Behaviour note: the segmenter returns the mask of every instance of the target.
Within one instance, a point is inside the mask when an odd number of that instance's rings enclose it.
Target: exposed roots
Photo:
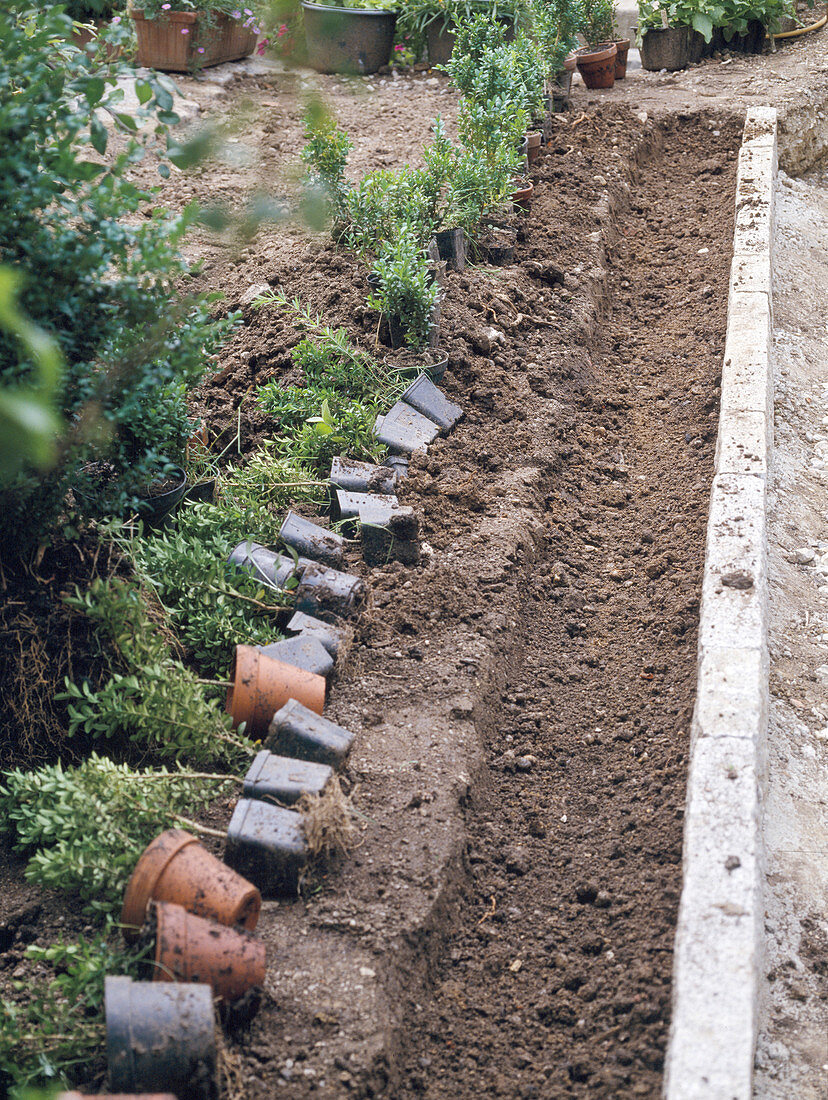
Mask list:
[[[325,860],[339,852],[346,852],[357,846],[358,830],[354,822],[355,812],[352,803],[352,795],[346,795],[342,790],[338,777],[334,776],[321,795],[302,794],[296,808],[302,813],[305,834],[311,858]]]

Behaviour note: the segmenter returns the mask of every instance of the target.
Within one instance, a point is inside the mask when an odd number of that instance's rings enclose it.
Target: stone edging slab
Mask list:
[[[772,298],[774,197],[777,169],[777,114],[774,108],[758,107],[747,112],[737,180],[736,217],[715,471],[711,495],[700,617],[697,697],[693,716],[684,831],[683,884],[675,943],[672,1022],[665,1066],[664,1096],[669,1100],[751,1100],[764,915],[761,810],[764,784],[768,706],[768,602],[766,502],[772,468],[773,422],[772,344],[773,308]]]

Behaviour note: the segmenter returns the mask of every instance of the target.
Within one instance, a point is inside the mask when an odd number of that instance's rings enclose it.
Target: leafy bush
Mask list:
[[[187,270],[177,247],[195,212],[191,209],[176,217],[154,210],[150,217],[135,218],[154,197],[129,181],[126,174],[147,149],[168,141],[168,126],[175,122],[171,81],[161,76],[135,81],[143,117],[156,123],[139,129],[135,118],[119,111],[115,67],[100,68],[98,58],[65,44],[72,23],[58,9],[48,8],[33,14],[21,0],[0,9],[0,254],[19,279],[21,312],[57,341],[66,366],[53,405],[71,427],[57,443],[57,467],[46,477],[29,467],[3,485],[0,502],[15,536],[15,550],[47,533],[60,510],[67,489],[78,481],[80,467],[93,458],[105,464],[111,480],[105,507],[122,508],[162,468],[164,459],[179,461],[187,424],[182,392],[199,377],[234,322],[209,320],[209,302],[175,303],[171,283]],[[26,391],[37,367],[10,331],[0,331],[0,382],[6,391]],[[130,136],[125,149],[103,164],[109,138],[103,115]]]
[[[610,42],[615,38],[614,16],[615,10],[614,0],[584,0],[583,9],[583,24],[581,28],[588,45],[594,48],[605,43]]]
[[[117,919],[125,886],[142,851],[159,832],[174,825],[190,824],[190,815],[219,794],[228,780],[219,779],[196,779],[163,771],[137,771],[94,754],[79,766],[65,769],[60,763],[28,772],[17,770],[6,772],[0,790],[0,829],[12,839],[14,850],[27,855],[26,880],[77,895],[84,904],[84,910],[101,918]]]
[[[369,298],[369,304],[380,311],[389,321],[402,329],[406,343],[413,347],[422,347],[427,344],[433,322],[433,310],[439,295],[439,288],[428,268],[426,258],[418,243],[416,234],[408,225],[401,227],[396,240],[384,246],[372,269],[379,280],[379,287]]]

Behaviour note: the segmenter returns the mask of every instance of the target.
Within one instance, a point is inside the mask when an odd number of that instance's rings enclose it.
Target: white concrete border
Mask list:
[[[665,1067],[664,1096],[669,1100],[752,1100],[763,929],[763,864],[761,819],[768,706],[768,609],[766,496],[772,467],[773,399],[771,360],[774,197],[777,168],[777,116],[774,108],[762,107],[748,111],[739,162],[733,262],[730,285],[718,439],[709,518],[700,618],[697,698],[693,717],[684,834],[683,885],[675,944],[672,1021]]]

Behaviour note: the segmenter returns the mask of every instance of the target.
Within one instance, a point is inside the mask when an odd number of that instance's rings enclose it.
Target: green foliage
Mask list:
[[[105,1036],[104,1005],[104,980],[108,973],[127,974],[137,979],[142,961],[141,953],[124,948],[119,936],[109,924],[105,930],[74,942],[59,941],[47,947],[31,945],[26,949],[23,964],[26,975],[13,981],[10,989],[0,1003],[0,1087],[10,1088],[11,1100],[34,1100],[28,1088],[38,1085],[67,1086],[88,1074],[89,1066],[100,1053]]]
[[[171,826],[189,824],[189,816],[218,795],[228,781],[219,779],[196,779],[165,771],[136,771],[94,753],[78,767],[64,768],[60,763],[28,772],[17,770],[6,772],[0,790],[0,829],[11,838],[15,850],[27,856],[26,880],[77,895],[84,904],[84,911],[102,918],[117,919],[125,886],[142,851],[159,832]]]
[[[319,99],[315,98],[310,101],[306,110],[304,135],[306,143],[301,155],[309,169],[310,205],[320,195],[324,196],[335,221],[341,221],[343,214],[343,208],[349,189],[344,174],[352,144],[346,133],[338,129],[334,118]],[[318,219],[312,216],[312,223]],[[309,212],[313,214],[312,204]]]
[[[438,299],[439,288],[427,266],[427,259],[418,243],[416,233],[407,225],[401,228],[395,241],[388,243],[382,250],[372,269],[379,279],[379,287],[369,298],[369,304],[402,327],[406,343],[413,347],[422,347],[427,344],[432,323],[432,311]]]
[[[173,7],[175,11],[189,11],[210,14],[225,14],[235,18],[244,26],[248,26],[258,34],[261,30],[260,21],[268,6],[258,0],[211,0],[174,0]],[[140,5],[147,18],[153,19],[166,14],[164,7],[170,0],[141,0]]]
[[[605,43],[613,41],[615,37],[614,15],[615,11],[614,0],[583,0],[583,24],[581,29],[588,45],[594,48]]]
[[[715,4],[704,0],[667,0],[663,3],[656,0],[643,0],[640,9],[639,32],[664,26],[663,16],[666,16],[667,25],[671,27],[689,26],[704,36],[706,41],[710,42],[714,28],[721,28],[726,41],[730,41],[734,36],[747,34],[749,22],[760,21],[771,34],[778,30],[783,17],[795,15],[795,5],[789,0],[716,0]]]
[[[506,25],[515,25],[521,18],[526,7],[522,0],[404,0],[401,6],[400,24],[415,33],[422,34],[429,25],[438,21],[443,26],[462,24],[477,15],[484,14]]]
[[[14,0],[0,9],[0,254],[18,278],[21,314],[56,341],[66,366],[48,409],[72,426],[54,444],[58,465],[46,476],[28,465],[0,495],[0,504],[16,539],[16,549],[47,534],[83,464],[93,458],[106,463],[111,482],[103,504],[112,510],[128,504],[138,486],[152,479],[166,458],[179,461],[184,429],[183,389],[201,376],[211,354],[230,329],[229,322],[210,320],[208,303],[175,304],[171,286],[187,269],[177,249],[195,210],[174,216],[145,208],[154,195],[137,187],[127,177],[148,149],[162,151],[174,122],[172,81],[157,75],[134,82],[141,107],[136,117],[119,109],[123,93],[117,86],[115,65],[101,66],[102,53],[80,51],[66,43],[72,22],[55,7],[33,12],[23,0]],[[25,398],[39,374],[36,360],[7,326],[0,330],[0,382],[5,392]],[[103,118],[128,136],[124,148],[106,159],[109,132]]]
[[[65,597],[67,604],[86,615],[109,644],[106,652],[111,670],[110,678],[96,691],[85,681],[79,684],[66,681],[66,692],[58,697],[68,702],[69,736],[81,730],[98,740],[114,741],[116,745],[134,744],[142,755],[148,753],[161,761],[186,761],[195,766],[244,759],[254,748],[253,744],[233,735],[231,718],[222,711],[219,701],[209,699],[194,674],[170,653],[170,633],[161,628],[164,624],[151,620],[144,595],[136,584],[115,578],[95,581],[86,592]]]

